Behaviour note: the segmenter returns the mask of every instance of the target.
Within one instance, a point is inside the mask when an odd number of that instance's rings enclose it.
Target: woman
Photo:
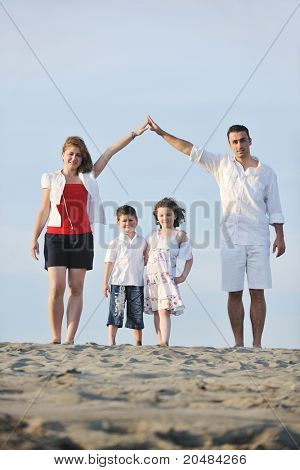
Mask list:
[[[141,135],[147,128],[148,124],[144,123],[141,127],[122,138],[110,146],[94,164],[83,140],[78,137],[68,137],[62,150],[63,169],[53,173],[46,173],[42,175],[42,203],[35,224],[31,246],[31,253],[34,259],[38,259],[39,251],[38,239],[49,218],[44,247],[45,267],[48,271],[49,287],[49,295],[48,304],[50,324],[53,344],[60,344],[64,307],[63,300],[67,281],[69,293],[67,308],[67,321],[66,344],[73,344],[75,335],[79,324],[83,305],[83,288],[86,271],[92,269],[93,261],[93,236],[90,224],[97,223],[105,223],[105,217],[96,180],[108,163],[112,156],[126,146],[137,136]]]

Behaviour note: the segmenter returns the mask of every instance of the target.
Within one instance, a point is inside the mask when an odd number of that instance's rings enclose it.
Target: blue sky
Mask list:
[[[1,189],[2,289],[0,341],[46,342],[49,338],[47,311],[47,278],[42,259],[37,263],[30,258],[29,247],[34,222],[40,202],[40,174],[60,168],[61,147],[67,135],[79,135],[84,138],[94,159],[112,142],[137,127],[148,112],[164,129],[201,146],[208,139],[297,5],[297,1],[233,1],[155,0],[151,2],[131,1],[31,1],[25,2],[10,0],[0,6],[0,32],[2,43],[7,44],[0,61],[2,85],[1,148],[3,170]],[[108,306],[101,293],[105,245],[115,234],[113,207],[132,201],[139,211],[141,232],[146,236],[153,228],[151,204],[164,196],[172,194],[188,208],[185,229],[199,246],[206,230],[210,234],[207,246],[194,250],[195,263],[187,284],[180,289],[186,305],[186,313],[172,322],[172,344],[223,347],[233,342],[226,310],[226,295],[220,289],[220,266],[218,244],[218,188],[212,177],[194,165],[173,193],[190,164],[187,158],[170,147],[153,133],[148,132],[117,155],[99,179],[100,193],[105,202],[109,224],[95,233],[96,245],[95,269],[86,276],[85,305],[77,341],[106,343],[106,321]],[[268,309],[263,344],[268,347],[300,348],[299,291],[299,216],[299,124],[300,84],[299,9],[295,13],[247,85],[208,142],[207,150],[227,152],[226,132],[231,123],[247,124],[253,139],[252,153],[277,172],[286,224],[287,253],[280,259],[272,259],[273,289],[266,293]],[[152,319],[146,317],[145,343],[155,343]],[[245,321],[246,345],[251,345],[251,326],[248,313]],[[119,331],[119,342],[132,342],[131,332]],[[245,307],[249,306],[248,294],[245,290]]]

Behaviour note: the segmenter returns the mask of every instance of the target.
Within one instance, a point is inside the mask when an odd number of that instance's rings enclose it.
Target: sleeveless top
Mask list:
[[[57,205],[57,209],[61,217],[61,226],[59,227],[49,225],[47,228],[47,233],[58,234],[80,234],[92,232],[87,211],[87,201],[88,193],[83,184],[68,184],[65,185],[61,199],[60,204]]]

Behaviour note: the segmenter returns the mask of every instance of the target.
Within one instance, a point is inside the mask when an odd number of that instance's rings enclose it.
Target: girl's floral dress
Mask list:
[[[163,309],[172,310],[172,314],[179,315],[184,313],[184,305],[179,290],[178,285],[175,284],[174,279],[176,275],[176,264],[177,258],[185,261],[192,258],[192,252],[190,240],[185,241],[179,246],[176,233],[167,239],[160,236],[160,231],[156,231],[147,239],[150,249],[149,256],[146,268],[145,278],[144,299],[144,312],[148,314],[153,314],[153,312]]]

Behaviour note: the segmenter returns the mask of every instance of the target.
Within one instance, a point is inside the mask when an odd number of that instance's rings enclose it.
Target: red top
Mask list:
[[[83,184],[65,184],[63,194],[60,203],[57,208],[61,216],[61,227],[55,227],[47,226],[47,233],[58,234],[80,234],[92,232],[87,211],[87,199],[88,193]]]

